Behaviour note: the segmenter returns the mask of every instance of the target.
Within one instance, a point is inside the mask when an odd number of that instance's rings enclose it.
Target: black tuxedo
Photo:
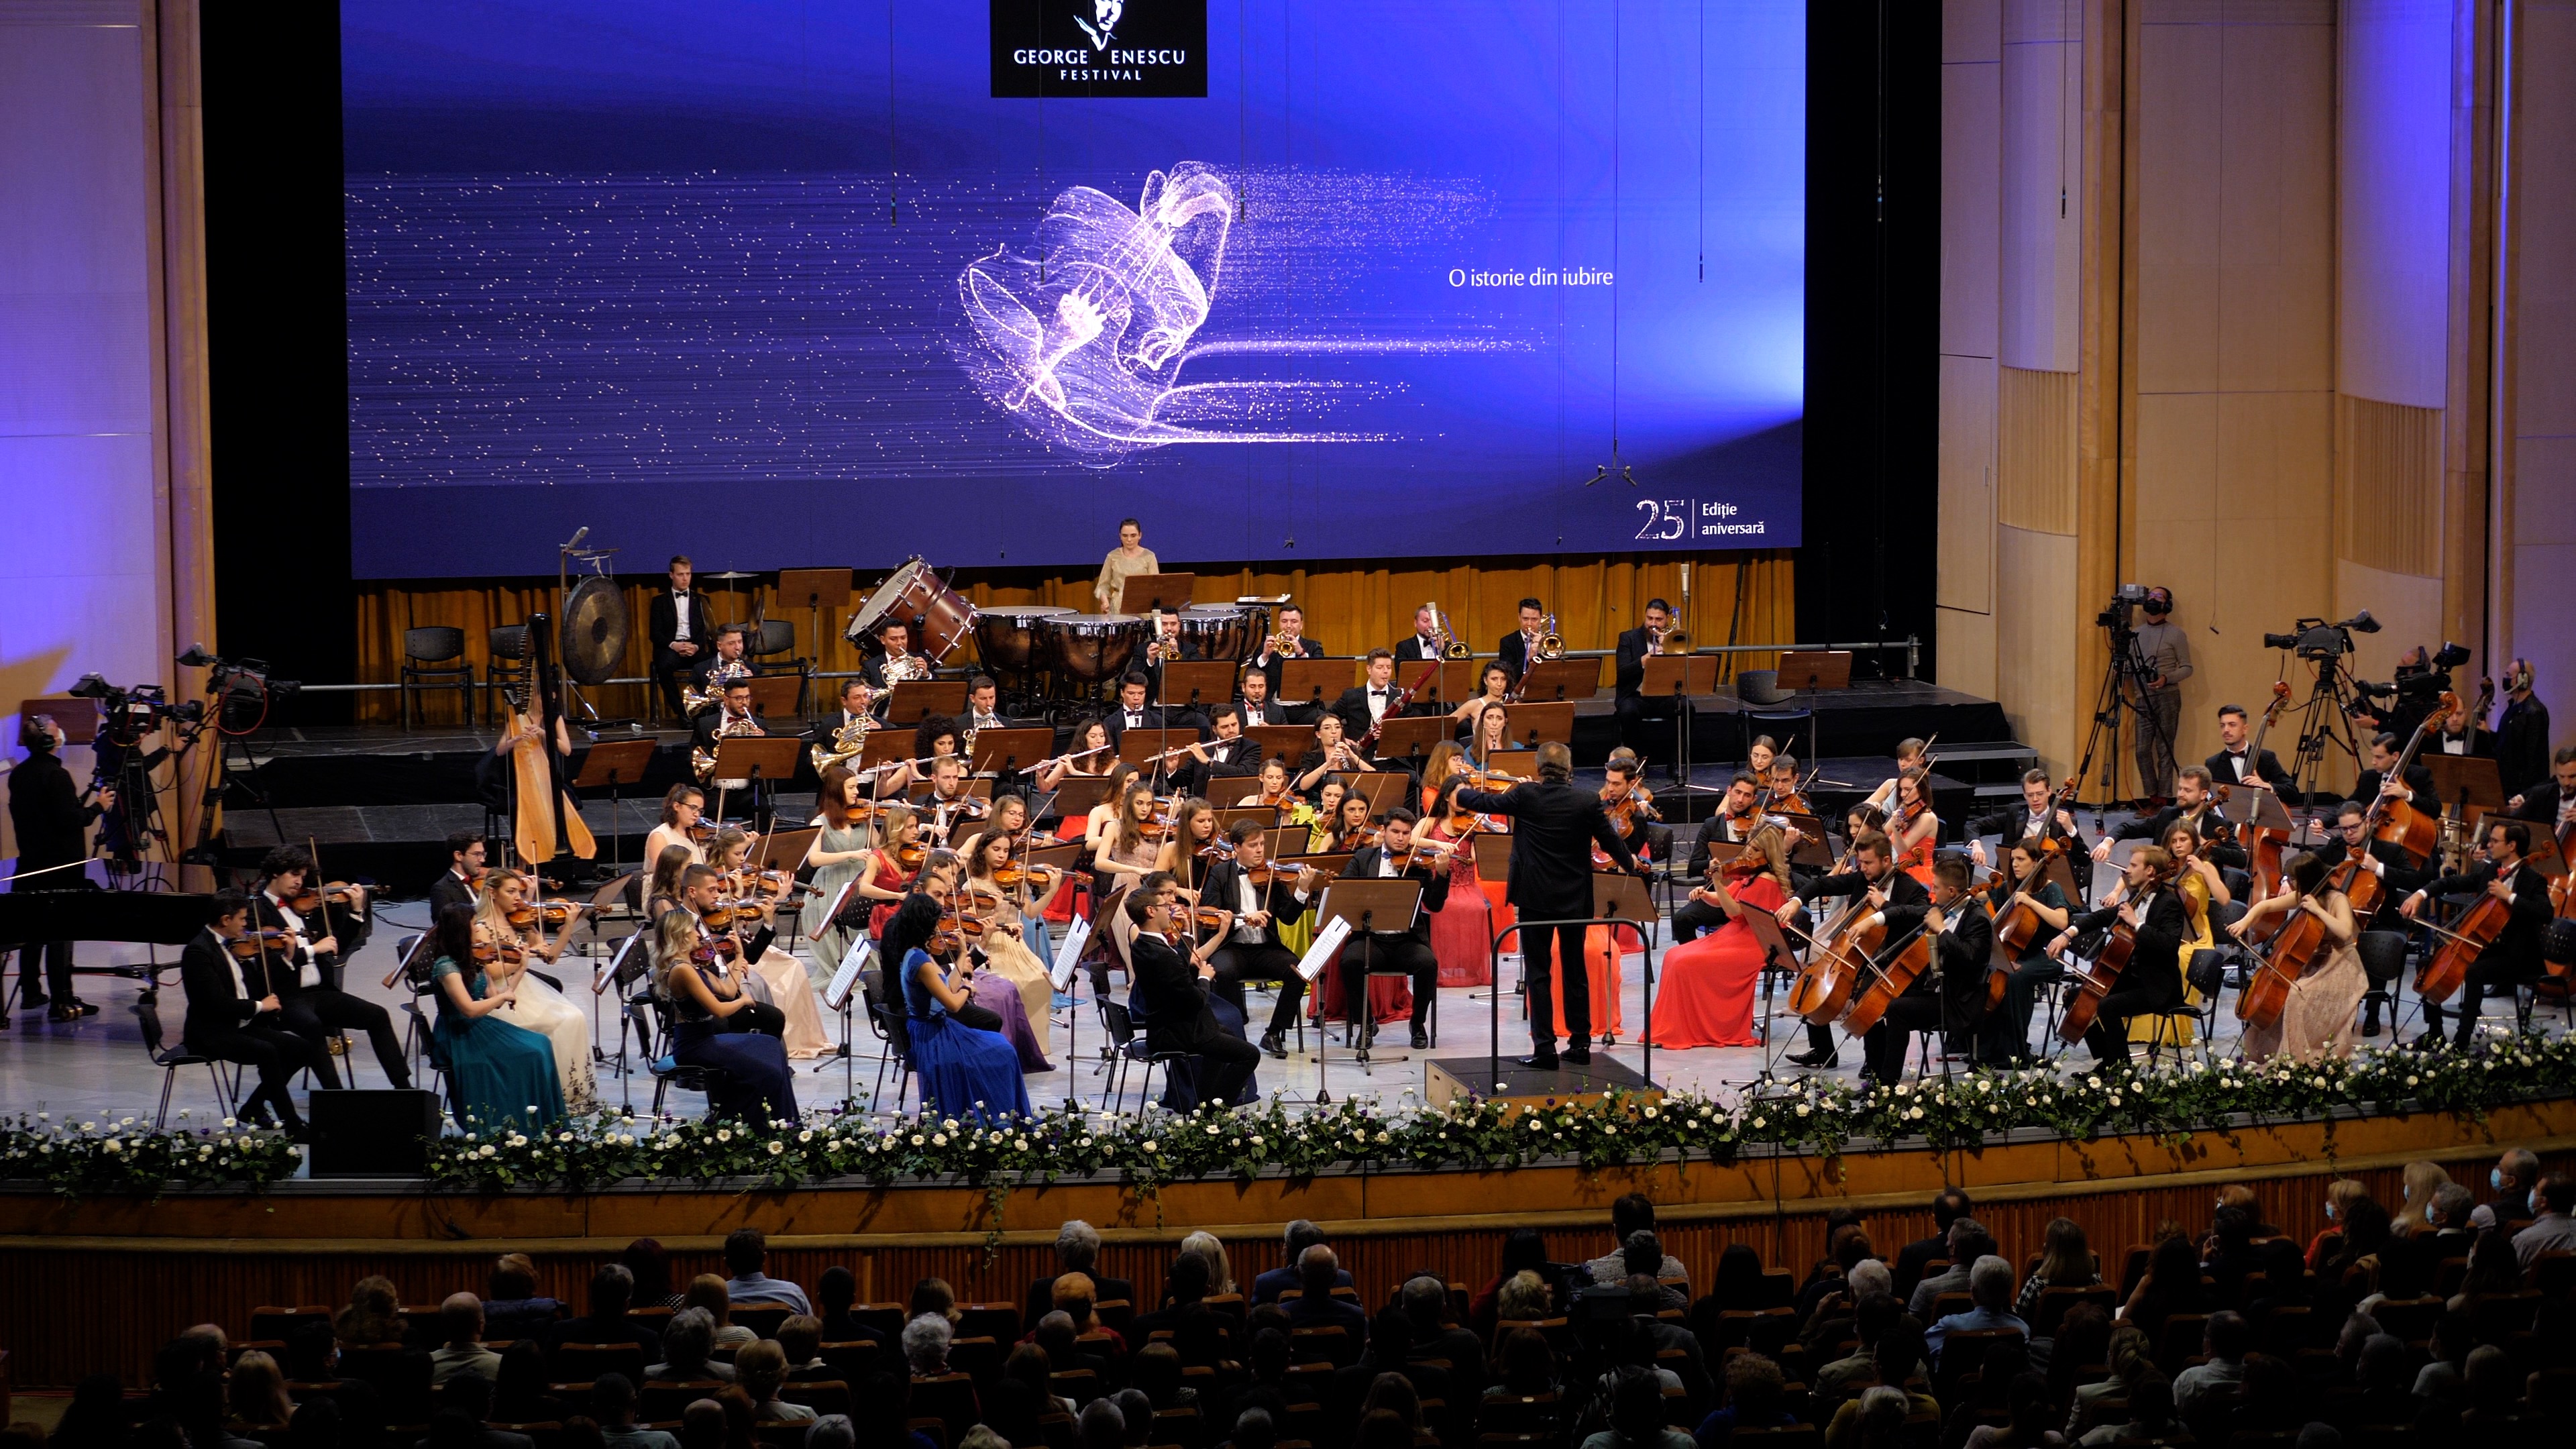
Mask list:
[[[1656,652],[1647,629],[1641,625],[1618,635],[1614,677],[1614,701],[1621,743],[1643,756],[1649,753],[1649,742],[1642,735],[1646,718],[1671,718],[1674,705],[1669,697],[1648,698],[1642,694],[1645,657]],[[1664,753],[1670,753],[1669,741],[1665,741]]]
[[[2025,804],[1970,820],[1962,835],[1962,839],[1976,839],[1991,835],[1999,837],[2002,848],[2006,850],[2026,833],[2030,816]],[[2069,831],[2056,817],[2061,807],[2052,800],[2044,829],[2046,836],[2060,841],[2071,855],[2081,855],[2090,849],[2079,826]]]
[[[1461,808],[1514,819],[1506,899],[1525,920],[1584,920],[1593,916],[1591,847],[1598,845],[1624,870],[1635,869],[1634,856],[1609,823],[1598,796],[1566,782],[1538,780],[1495,794],[1462,787],[1454,797]],[[1588,1053],[1591,1020],[1583,924],[1521,933],[1534,1048],[1541,1059],[1554,1055],[1554,1002],[1549,971],[1553,953],[1565,993],[1564,1012],[1572,1049]]]
[[[1354,744],[1367,733],[1374,722],[1371,712],[1369,696],[1372,686],[1362,685],[1345,690],[1332,707],[1333,712],[1343,718],[1346,735]],[[1402,709],[1393,711],[1397,718],[1427,712],[1428,706],[1417,701],[1407,703]],[[1404,686],[1391,678],[1386,688],[1388,707],[1392,708],[1396,697],[1402,694]]]
[[[281,1025],[312,1042],[321,1055],[315,1066],[315,1078],[328,1090],[343,1086],[327,1053],[327,1040],[340,1031],[354,1029],[366,1033],[391,1087],[407,1090],[411,1085],[403,1048],[384,1007],[338,989],[342,963],[335,953],[316,954],[301,942],[270,959],[269,986],[282,1002]],[[267,928],[285,928],[286,916],[264,888],[252,896],[254,924]],[[327,928],[321,918],[328,908],[319,908],[304,919],[308,941]],[[314,985],[303,984],[307,967],[313,972]]]
[[[475,888],[458,877],[452,867],[446,871],[429,887],[427,895],[430,908],[430,925],[434,927],[438,917],[449,905],[462,904],[471,909],[477,904],[477,894]]]
[[[1130,713],[1123,704],[1113,706],[1103,718],[1111,743],[1115,746],[1129,728],[1154,729],[1177,729],[1187,727],[1184,721],[1159,706],[1149,703],[1133,713],[1137,722],[1133,725],[1129,724]]]
[[[1135,665],[1147,675],[1149,700],[1161,702],[1165,695],[1163,662],[1144,663],[1141,648]],[[1165,641],[1171,652],[1170,657],[1186,661],[1198,661],[1204,657],[1195,639],[1179,638]],[[1171,704],[1172,711],[1175,715],[1200,713],[1216,702],[1210,699],[1194,707],[1184,700]]]
[[[2287,792],[2293,786],[2290,774],[2280,763],[2272,750],[2266,748],[2252,756],[2250,748],[2247,753],[2233,753],[2223,748],[2205,759],[2204,764],[2216,782],[2222,785],[2232,785],[2242,782],[2237,767],[2237,761],[2250,758],[2253,775],[2268,783],[2277,791]]]
[[[1139,931],[1129,946],[1129,962],[1134,984],[1132,998],[1146,1020],[1151,1049],[1185,1051],[1200,1059],[1199,1101],[1231,1104],[1259,1061],[1259,1051],[1240,1037],[1227,1033],[1207,1004],[1206,993],[1188,956],[1158,935]]]
[[[2492,994],[2511,1000],[2516,986],[2539,978],[2546,968],[2541,954],[2542,936],[2554,914],[2545,878],[2527,864],[2517,864],[2510,885],[2514,896],[2505,928],[2467,970],[2459,1004],[2458,1044],[2465,1049],[2474,1038],[2482,996]],[[2480,899],[2499,871],[2493,862],[2481,862],[2465,873],[2440,877],[2422,888],[2430,899],[2421,910],[2428,916],[2440,897],[2467,896]],[[2423,1003],[2429,1033],[2439,1035],[2444,1008],[2429,999]]]
[[[2129,1019],[2135,1015],[2166,1013],[2178,1007],[2184,998],[2179,951],[2190,930],[2188,908],[2179,890],[2169,885],[2155,889],[2141,917],[2128,963],[2101,1002],[2095,1022],[2085,1036],[2096,1060],[2129,1059]],[[2070,925],[2078,931],[2107,931],[2119,917],[2119,906],[2106,906],[2087,914],[2070,917]]]
[[[1327,651],[1312,635],[1304,635],[1297,642],[1297,647],[1288,655],[1266,652],[1255,656],[1254,663],[1268,676],[1270,693],[1273,699],[1281,699],[1281,685],[1284,673],[1284,659],[1288,657],[1313,658],[1323,657]]]
[[[2437,723],[2425,736],[2419,753],[2421,757],[2457,752],[2445,748],[2446,743],[2455,743],[2465,739],[2467,757],[2493,758],[2495,754],[2495,739],[2492,733],[2482,727],[2473,726],[2465,737],[2447,735]]]
[[[697,683],[715,657],[714,626],[710,621],[703,593],[693,587],[683,600],[675,598],[667,585],[654,593],[648,604],[648,637],[653,649],[652,675],[662,684],[666,704],[675,716],[680,712],[680,679],[684,676]],[[696,653],[684,657],[671,648],[678,636],[683,601],[686,607],[689,641],[696,646]]]
[[[2229,823],[2223,807],[2213,801],[2206,804],[2199,818],[2203,840],[2199,854],[2221,868],[2249,869],[2248,853],[2228,838],[2233,831],[2224,829]],[[2160,843],[2172,826],[2183,819],[2184,813],[2179,805],[2167,805],[2148,820],[2131,819],[2116,826],[2109,832],[2112,840],[2143,839],[2150,844]]]
[[[1398,663],[1435,661],[1442,657],[1437,642],[1418,635],[1410,636],[1393,648],[1392,652]]]
[[[1939,980],[1928,970],[1918,975],[1866,1035],[1864,1043],[1865,1073],[1879,1082],[1893,1084],[1902,1077],[1907,1045],[1913,1032],[1934,1029],[1961,1035],[1972,1029],[1983,1010],[1984,983],[1993,942],[1991,917],[1972,898],[1963,898],[1946,920],[1947,929],[1933,941]],[[1925,925],[1928,894],[1921,904],[1902,908],[1908,923],[1901,933],[1891,925],[1887,938],[1891,950],[1902,951],[1906,939]],[[1900,916],[1892,897],[1888,915],[1892,923]],[[1913,881],[1900,870],[1889,874]]]
[[[1928,889],[1905,871],[1891,867],[1877,884],[1886,892],[1884,945],[1876,958],[1880,965],[1891,959],[1923,918],[1931,900]],[[1867,877],[1854,870],[1815,878],[1793,892],[1796,898],[1811,907],[1820,898],[1861,896],[1872,887]],[[1830,1027],[1811,1022],[1806,1026],[1811,1053],[1820,1057],[1833,1055],[1835,1049]],[[1820,933],[1827,914],[1810,910],[1810,930]]]
[[[2432,813],[2438,810],[2433,779],[2430,768],[2417,762],[2409,765],[2402,778],[2405,784],[2414,794],[2417,807]],[[2364,769],[2358,774],[2354,790],[2348,798],[2370,804],[2378,798],[2383,779],[2383,772],[2376,769]]]
[[[1368,1010],[1366,973],[1406,972],[1410,978],[1412,998],[1411,1024],[1417,1030],[1425,1028],[1437,989],[1437,961],[1430,944],[1430,921],[1447,903],[1452,875],[1445,860],[1420,859],[1395,877],[1381,877],[1386,848],[1374,845],[1357,850],[1340,878],[1347,881],[1371,881],[1383,878],[1412,880],[1422,886],[1420,905],[1408,929],[1401,932],[1374,930],[1363,936],[1356,934],[1341,952],[1346,1019],[1374,1026]]]
[[[1205,764],[1186,756],[1179,758],[1177,773],[1186,778],[1186,789],[1189,794],[1205,796],[1210,780],[1258,776],[1261,767],[1262,747],[1257,740],[1239,737],[1231,741],[1211,738],[1201,743],[1210,758]]]
[[[1526,636],[1516,630],[1502,637],[1497,646],[1497,659],[1508,672],[1517,681],[1526,670],[1529,662],[1529,642]]]
[[[1245,980],[1277,980],[1280,989],[1265,1036],[1277,1036],[1293,1024],[1306,984],[1295,970],[1298,957],[1281,939],[1280,925],[1300,920],[1311,908],[1310,902],[1300,899],[1290,877],[1276,876],[1267,886],[1255,886],[1256,909],[1268,911],[1273,919],[1261,929],[1259,941],[1244,941],[1233,931],[1210,959],[1217,973],[1212,988],[1243,1010]],[[1231,859],[1220,859],[1210,866],[1199,897],[1203,905],[1239,912],[1244,870]]]
[[[2401,847],[2391,842],[2373,840],[2368,843],[2367,854],[2382,864],[2382,903],[2391,906],[2432,879],[2432,873],[2416,865]],[[2350,854],[2346,842],[2339,837],[2329,841],[2316,852],[2322,864],[2329,870],[2344,863]]]
[[[1313,706],[1285,704],[1273,698],[1267,698],[1259,707],[1262,717],[1258,720],[1251,719],[1251,712],[1257,707],[1238,697],[1235,702],[1244,713],[1244,722],[1247,728],[1255,724],[1311,726],[1315,722],[1316,710]]]
[[[2533,832],[2535,839],[2544,831],[2554,833],[2558,814],[2564,797],[2554,777],[2545,779],[2520,791],[2524,801],[2521,809],[2509,812],[2509,816],[2539,825],[2543,830]]]
[[[260,1012],[258,1002],[271,992],[259,959],[240,962],[241,986],[236,988],[232,960],[222,939],[208,928],[183,947],[180,964],[186,1007],[182,1039],[189,1051],[255,1069],[260,1085],[242,1102],[242,1116],[255,1118],[265,1107],[281,1125],[300,1129],[301,1122],[290,1088],[295,1072],[310,1067],[319,1075],[331,1071],[327,1050],[287,1029],[277,1012]]]
[[[890,691],[885,676],[886,657],[881,653],[862,661],[860,668],[861,677],[878,693],[880,713],[885,705],[885,697]],[[927,666],[930,661],[917,655],[913,655],[922,665]],[[930,678],[930,673],[926,670],[916,678]]]

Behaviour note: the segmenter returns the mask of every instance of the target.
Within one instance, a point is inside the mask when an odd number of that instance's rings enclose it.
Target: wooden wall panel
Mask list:
[[[1197,599],[1228,602],[1239,595],[1292,594],[1306,609],[1309,633],[1336,653],[1361,653],[1408,636],[1415,608],[1436,599],[1483,658],[1513,628],[1520,597],[1539,597],[1557,612],[1569,648],[1606,649],[1639,621],[1650,597],[1683,603],[1682,568],[1689,565],[1692,606],[1687,624],[1702,644],[1726,643],[1731,623],[1744,643],[1796,641],[1792,562],[1788,552],[1728,551],[1603,557],[1462,559],[1449,567],[1432,567],[1429,560],[1286,571],[1264,566],[1198,573]],[[519,622],[554,596],[552,580],[418,580],[360,584],[358,678],[364,683],[395,679],[404,629],[434,623],[463,627],[478,672],[487,658],[486,631]],[[958,571],[953,582],[975,604],[1054,604],[1090,611],[1096,568],[1073,571]],[[800,653],[812,654],[806,608],[780,606],[773,584],[747,581],[737,610],[723,585],[708,585],[719,615],[748,617],[755,597],[798,630]],[[661,580],[629,578],[626,589],[633,629],[621,675],[642,675],[650,658],[644,635],[646,600]],[[855,668],[857,651],[840,636],[848,615],[822,619],[822,670]],[[641,713],[641,687],[621,686],[600,692],[602,713]],[[361,720],[384,722],[397,718],[396,700],[388,691],[361,695]],[[1769,655],[1739,656],[1737,669],[1768,667]],[[860,600],[883,578],[871,572],[858,578]],[[447,719],[456,706],[433,698],[433,719]]]
[[[2017,739],[2037,750],[2042,766],[2061,777],[2075,763],[2082,736],[2081,722],[2092,701],[2078,694],[2090,684],[2078,677],[2077,648],[2080,624],[2088,627],[2095,606],[2076,597],[2077,540],[2070,534],[2035,532],[2009,526],[1998,529],[1996,639],[1998,698],[2004,705]],[[2096,798],[2089,786],[2084,798]]]
[[[2341,395],[2336,400],[2335,511],[2337,556],[2378,570],[2434,578],[2441,576],[2443,551],[2442,476],[2443,410],[2409,406]]]
[[[2072,534],[2076,532],[2076,424],[2077,374],[2070,372],[2043,372],[2008,366],[1999,368],[1996,520],[2005,526],[2037,532]]]
[[[2001,279],[1997,359],[2011,367],[2070,373],[2078,366],[2082,220],[2075,201],[2082,188],[2082,52],[2085,10],[2049,0],[2014,0],[2005,7],[2001,92],[2002,131],[1999,188]]]

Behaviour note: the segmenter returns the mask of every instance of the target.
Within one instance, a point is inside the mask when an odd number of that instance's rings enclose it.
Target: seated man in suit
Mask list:
[[[1148,675],[1139,670],[1131,670],[1121,680],[1117,707],[1108,712],[1104,720],[1114,746],[1129,729],[1159,729],[1168,727],[1166,711],[1149,702],[1151,685]]]
[[[2372,737],[2366,748],[2366,767],[2359,772],[2350,798],[2369,804],[2385,792],[2411,803],[2421,798],[2427,808],[2434,808],[2435,787],[2430,769],[2419,761],[2410,763],[2399,784],[2392,789],[2387,780],[2407,742],[2404,736],[2383,732]]]
[[[1211,958],[1215,991],[1243,1010],[1245,980],[1278,981],[1279,997],[1258,1045],[1273,1057],[1285,1059],[1285,1031],[1294,1023],[1306,983],[1296,970],[1298,957],[1281,940],[1280,929],[1303,918],[1308,911],[1309,868],[1300,867],[1294,877],[1274,876],[1267,884],[1255,885],[1251,873],[1265,868],[1268,839],[1258,819],[1244,818],[1228,828],[1235,853],[1210,865],[1200,896],[1201,904],[1230,912],[1231,918],[1222,943]]]
[[[1398,662],[1429,662],[1441,658],[1441,642],[1436,632],[1436,619],[1430,606],[1426,604],[1417,609],[1414,619],[1414,633],[1396,646],[1393,653]]]
[[[1301,1251],[1297,1263],[1300,1297],[1286,1301],[1286,1313],[1293,1328],[1342,1327],[1354,1349],[1365,1343],[1368,1332],[1367,1314],[1355,1303],[1331,1296],[1333,1288],[1343,1285],[1336,1254],[1329,1246],[1317,1243]]]
[[[969,730],[1003,729],[1015,727],[1018,721],[1001,713],[998,708],[998,683],[991,676],[979,674],[969,679],[969,692],[965,716],[959,721],[961,728]]]
[[[385,1007],[338,989],[340,941],[331,933],[329,904],[316,905],[308,914],[296,911],[290,904],[306,889],[313,862],[303,847],[279,846],[268,852],[261,865],[262,887],[251,903],[259,926],[288,931],[290,944],[273,965],[269,985],[281,1003],[281,1024],[322,1048],[336,1031],[354,1029],[367,1034],[390,1087],[407,1090],[411,1085],[405,1053]],[[314,1073],[325,1088],[336,1089],[343,1085],[325,1047]]]
[[[1227,701],[1213,707],[1213,738],[1191,745],[1189,754],[1181,758],[1175,784],[1190,795],[1206,796],[1209,782],[1222,778],[1247,778],[1259,775],[1262,757],[1260,743],[1243,738],[1242,713],[1237,705]]]
[[[893,683],[931,679],[934,666],[930,660],[911,651],[912,634],[909,624],[899,621],[890,621],[878,627],[877,636],[883,652],[861,665],[862,676],[881,698],[890,692]]]
[[[653,649],[652,675],[663,687],[665,702],[675,717],[681,713],[680,684],[685,679],[694,687],[709,651],[712,629],[703,596],[692,589],[693,565],[687,555],[675,555],[669,562],[669,588],[655,592],[648,605],[648,637]]]
[[[1260,1273],[1254,1281],[1249,1300],[1254,1307],[1279,1300],[1283,1291],[1301,1288],[1299,1260],[1307,1248],[1327,1243],[1327,1237],[1323,1230],[1310,1220],[1300,1218],[1289,1222],[1283,1231],[1284,1260],[1282,1266]],[[1356,1286],[1347,1270],[1337,1270],[1335,1284],[1341,1287]]]
[[[714,653],[702,656],[694,672],[697,687],[703,692],[711,690],[734,678],[747,678],[759,673],[758,668],[747,656],[747,633],[741,625],[719,626],[714,637]]]
[[[1320,641],[1305,634],[1305,615],[1298,605],[1291,603],[1281,607],[1276,613],[1274,634],[1264,640],[1261,652],[1253,656],[1252,666],[1266,672],[1271,695],[1279,696],[1285,658],[1321,658],[1326,652]]]
[[[1376,648],[1367,657],[1365,668],[1366,683],[1344,691],[1331,709],[1342,721],[1346,737],[1355,742],[1362,738],[1388,710],[1395,709],[1399,716],[1415,712],[1410,703],[1399,707],[1396,702],[1398,690],[1394,683],[1396,662],[1392,652]]]
[[[180,963],[187,1006],[181,1039],[190,1052],[255,1069],[260,1085],[242,1103],[240,1116],[254,1121],[266,1116],[300,1142],[307,1133],[290,1090],[294,1074],[309,1067],[318,1073],[329,1071],[327,1051],[284,1026],[281,999],[267,981],[266,969],[282,965],[275,957],[242,959],[232,954],[229,944],[247,934],[252,908],[248,897],[238,890],[216,892],[209,907],[208,927],[184,947]]]
[[[2223,704],[2217,714],[2223,749],[2206,758],[2205,767],[2220,785],[2254,784],[2259,788],[2290,792],[2292,779],[2270,748],[2252,752],[2246,708],[2240,705]]]
[[[460,830],[449,833],[447,844],[451,857],[451,866],[428,890],[430,916],[433,921],[451,904],[474,906],[487,860],[487,844],[478,830]]]
[[[829,752],[834,749],[846,729],[863,719],[867,719],[871,728],[880,727],[881,723],[875,716],[876,694],[864,677],[854,676],[840,681],[839,706],[835,712],[816,721],[808,730],[806,739],[809,746]]]
[[[1292,724],[1309,725],[1313,723],[1314,711],[1308,706],[1283,703],[1274,699],[1269,674],[1256,665],[1246,665],[1242,672],[1237,703],[1242,720],[1247,726]]]
[[[1517,609],[1518,629],[1504,636],[1498,643],[1497,660],[1516,684],[1536,654],[1545,626],[1545,609],[1541,600],[1530,597],[1520,600]]]
[[[1124,1302],[1132,1305],[1134,1290],[1131,1280],[1102,1276],[1096,1268],[1102,1240],[1098,1230],[1086,1221],[1074,1218],[1061,1224],[1055,1244],[1057,1271],[1031,1281],[1024,1300],[1024,1321],[1032,1327],[1053,1307],[1053,1288],[1058,1277],[1075,1272],[1089,1276],[1094,1284],[1097,1302]]]
[[[567,1343],[600,1345],[633,1343],[641,1349],[647,1365],[661,1360],[660,1334],[630,1315],[634,1285],[633,1273],[621,1263],[607,1263],[595,1270],[590,1286],[587,1315],[555,1322],[544,1336],[549,1352]]]
[[[1412,832],[1418,818],[1408,807],[1395,806],[1386,813],[1382,842],[1357,851],[1341,878],[1350,881],[1406,879],[1422,885],[1420,903],[1405,929],[1355,933],[1340,954],[1346,1011],[1364,1020],[1359,1041],[1364,1052],[1375,1037],[1374,1016],[1367,1010],[1368,973],[1408,973],[1412,992],[1411,1045],[1416,1051],[1430,1047],[1426,1026],[1437,987],[1437,962],[1430,944],[1431,919],[1446,906],[1452,875],[1446,854],[1412,855]]]
[[[1261,1054],[1252,1044],[1224,1030],[1207,1003],[1207,989],[1215,974],[1214,967],[1197,960],[1179,943],[1186,940],[1188,925],[1175,883],[1156,889],[1131,891],[1125,908],[1137,930],[1128,948],[1136,1003],[1147,1025],[1149,1044],[1154,1051],[1176,1050],[1191,1054],[1198,1069],[1198,1098],[1204,1102],[1234,1103],[1257,1065]]]

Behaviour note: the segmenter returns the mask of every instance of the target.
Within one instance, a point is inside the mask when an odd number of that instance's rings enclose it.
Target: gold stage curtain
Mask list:
[[[1741,643],[1794,642],[1793,559],[1777,550],[1559,558],[1517,557],[1436,565],[1425,559],[1390,565],[1282,569],[1269,565],[1197,568],[1196,599],[1216,603],[1244,595],[1291,595],[1305,608],[1308,630],[1336,654],[1358,654],[1410,636],[1414,610],[1436,600],[1481,658],[1490,657],[1502,635],[1516,628],[1518,600],[1537,596],[1556,612],[1569,649],[1612,649],[1620,632],[1635,626],[1651,597],[1682,606],[1681,569],[1691,566],[1691,606],[1684,624],[1701,646],[1727,643],[1731,623]],[[405,629],[448,624],[466,631],[466,659],[483,679],[490,631],[554,606],[553,579],[362,581],[358,596],[358,681],[389,684],[398,678]],[[840,635],[851,613],[888,571],[858,572],[852,608],[821,618],[822,648],[817,658],[806,608],[779,604],[773,576],[729,584],[700,579],[719,622],[750,619],[755,602],[796,627],[798,652],[826,672],[856,668],[858,651]],[[975,605],[1048,604],[1090,611],[1096,567],[1059,570],[961,570],[953,582]],[[629,647],[618,676],[641,676],[649,663],[646,602],[664,581],[655,575],[625,578],[631,623]],[[613,686],[590,692],[594,705],[605,715],[641,715],[647,703],[641,686]],[[397,695],[370,690],[359,695],[359,722],[392,723],[400,719]],[[458,708],[452,692],[431,688],[419,708],[425,724],[455,724]],[[1770,655],[1736,656],[1737,670],[1772,666]]]

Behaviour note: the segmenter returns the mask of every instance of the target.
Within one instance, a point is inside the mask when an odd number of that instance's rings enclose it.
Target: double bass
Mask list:
[[[2439,816],[2416,808],[2413,804],[2383,794],[2372,803],[2369,819],[2370,838],[2391,842],[2405,851],[2413,865],[2420,867],[2430,861],[2440,842]],[[2430,729],[2461,706],[2456,692],[2443,692],[2436,707],[2425,716],[2383,780],[2401,780],[2412,765]],[[2481,695],[2481,713],[2487,698]]]
[[[554,632],[551,619],[542,613],[531,615],[526,625],[531,691],[513,713],[518,736],[511,747],[515,778],[513,838],[521,860],[533,868],[551,861],[566,849],[583,861],[596,858],[596,842],[568,788],[566,759],[554,746],[555,731],[564,726],[562,683],[553,651]]]

